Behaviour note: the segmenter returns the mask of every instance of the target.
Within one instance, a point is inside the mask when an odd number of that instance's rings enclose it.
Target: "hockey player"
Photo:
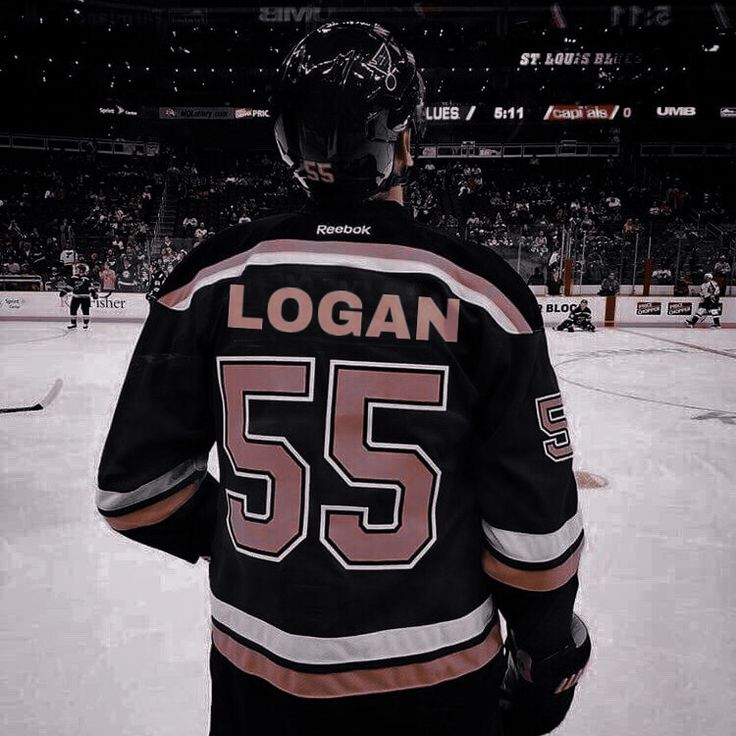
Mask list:
[[[576,327],[582,330],[591,332],[595,332],[595,327],[592,321],[592,314],[586,299],[582,299],[579,304],[572,307],[568,316],[556,329],[560,331],[566,330],[570,332],[574,332]]]
[[[719,286],[713,277],[713,273],[706,273],[700,288],[700,296],[701,300],[695,314],[685,321],[688,326],[692,328],[699,322],[705,320],[706,316],[711,315],[713,322],[712,327],[716,328],[720,328],[720,290]]]
[[[329,23],[306,36],[285,59],[272,105],[278,151],[311,197],[303,210],[235,226],[201,243],[171,274],[152,305],[119,398],[99,468],[98,508],[113,530],[189,561],[210,557],[212,736],[405,733],[449,736],[546,734],[564,719],[591,648],[587,630],[573,614],[583,536],[568,427],[536,300],[518,275],[496,254],[415,223],[403,205],[403,186],[413,161],[410,145],[422,129],[423,84],[413,57],[376,23]],[[211,445],[219,448],[220,482],[206,471]],[[509,626],[508,660],[501,645],[499,611]]]
[[[96,287],[89,278],[89,267],[83,263],[79,263],[74,267],[73,274],[66,285],[60,289],[59,296],[62,298],[71,293],[70,310],[70,324],[66,329],[77,329],[77,315],[81,307],[83,318],[83,329],[88,329],[91,299],[96,299],[98,295]]]
[[[153,269],[152,272],[149,284],[149,288],[146,294],[146,297],[150,302],[156,299],[166,279],[167,274],[160,263],[157,263]]]

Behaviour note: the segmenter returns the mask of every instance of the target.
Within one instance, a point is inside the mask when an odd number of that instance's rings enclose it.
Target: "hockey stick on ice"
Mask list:
[[[37,403],[33,405],[18,407],[0,408],[0,413],[10,413],[34,411],[44,410],[58,395],[63,385],[63,381],[60,379],[56,379],[56,380],[46,395]]]

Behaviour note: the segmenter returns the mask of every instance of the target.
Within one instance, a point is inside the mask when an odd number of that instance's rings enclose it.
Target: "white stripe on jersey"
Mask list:
[[[576,514],[555,531],[547,534],[538,534],[518,532],[493,527],[485,521],[482,522],[484,535],[490,546],[509,559],[527,563],[539,563],[548,562],[556,559],[569,550],[583,530],[582,512],[579,507]]]
[[[188,309],[195,293],[205,287],[226,279],[239,277],[248,266],[292,265],[296,264],[349,267],[382,273],[427,274],[436,277],[458,297],[485,310],[504,331],[513,334],[527,334],[533,332],[519,310],[499,288],[479,275],[466,270],[449,260],[431,252],[405,245],[333,241],[283,240],[263,241],[249,250],[202,269],[190,282],[160,298],[159,303],[173,310],[182,311]]]
[[[208,456],[204,455],[197,458],[185,461],[169,471],[131,491],[119,492],[98,489],[96,495],[96,503],[99,510],[110,512],[121,511],[133,505],[146,501],[150,501],[172,489],[178,484],[190,477],[194,472],[201,476],[206,472]]]
[[[295,663],[311,665],[340,665],[422,655],[467,642],[483,633],[493,618],[494,608],[490,597],[474,610],[461,618],[424,625],[371,632],[364,634],[333,638],[297,635],[284,631],[217,598],[211,594],[212,619],[277,656]]]

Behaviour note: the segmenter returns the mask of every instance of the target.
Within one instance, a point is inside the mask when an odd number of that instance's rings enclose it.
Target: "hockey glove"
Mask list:
[[[501,691],[500,703],[505,736],[540,736],[548,733],[561,724],[570,708],[575,687],[585,668],[591,654],[591,642],[586,626],[578,616],[574,614],[571,629],[572,643],[561,650],[539,661],[533,661],[527,653],[517,648],[512,631],[507,638],[508,664]]]

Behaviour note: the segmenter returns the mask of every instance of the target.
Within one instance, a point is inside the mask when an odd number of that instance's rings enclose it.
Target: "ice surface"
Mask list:
[[[590,334],[549,333],[549,341],[572,426],[577,468],[605,478],[605,488],[581,490],[588,540],[581,572],[580,612],[591,626],[596,654],[559,736],[725,736],[736,732],[736,562],[736,331],[700,329],[608,330]],[[34,404],[59,377],[65,382],[59,397],[43,412],[0,415],[2,482],[0,496],[0,727],[8,736],[200,736],[207,732],[208,682],[208,609],[205,565],[190,566],[113,535],[96,515],[93,502],[96,464],[124,371],[140,326],[100,324],[70,333],[57,323],[0,323],[0,407]]]

